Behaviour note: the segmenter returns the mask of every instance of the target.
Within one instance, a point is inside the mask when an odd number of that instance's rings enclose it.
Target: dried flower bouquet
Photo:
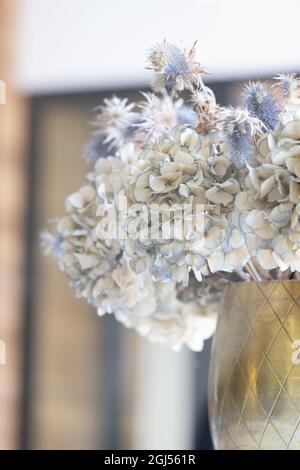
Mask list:
[[[300,270],[300,110],[299,82],[295,74],[277,75],[277,84],[270,89],[260,82],[248,84],[242,92],[242,108],[219,107],[212,90],[203,83],[204,66],[196,60],[196,45],[187,51],[165,41],[153,47],[148,56],[149,68],[153,70],[152,93],[144,93],[140,103],[131,103],[113,96],[97,108],[94,134],[86,147],[86,158],[94,164],[82,187],[65,200],[65,214],[58,222],[54,233],[45,232],[42,238],[46,251],[53,254],[79,297],[83,297],[97,309],[98,314],[113,313],[118,320],[152,340],[167,343],[176,350],[185,345],[194,350],[201,350],[205,339],[213,335],[221,294],[228,282],[298,278]]]

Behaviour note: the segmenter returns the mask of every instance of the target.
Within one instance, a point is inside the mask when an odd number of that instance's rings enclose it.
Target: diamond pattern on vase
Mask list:
[[[243,421],[241,421],[238,429],[236,435],[235,445],[237,449],[250,450],[256,450],[257,448],[257,443],[254,438],[252,434],[246,426]]]
[[[276,375],[279,380],[282,385],[287,377],[293,365],[292,360],[292,346],[291,348],[292,340],[286,335],[288,334],[282,327],[276,336],[274,341],[266,355],[266,360]]]
[[[300,293],[299,286],[297,282],[293,282],[285,281],[282,283],[285,288],[298,305],[300,305],[299,303]]]
[[[300,418],[300,402],[299,398],[300,394],[300,380],[299,365],[295,365],[290,372],[285,381],[284,387],[297,409],[299,414],[299,420]]]
[[[275,289],[272,292],[268,298],[269,303],[271,307],[277,316],[280,322],[283,323],[289,312],[291,308],[295,302],[284,286],[284,283],[278,282]]]
[[[292,340],[293,342],[299,340],[300,322],[300,307],[297,302],[295,303],[292,308],[289,314],[284,323],[284,327],[287,332]]]
[[[289,397],[286,391],[283,389],[280,394],[276,402],[271,415],[270,420],[275,428],[278,432],[286,444],[287,446],[293,435],[295,429],[298,423],[299,417],[298,411],[292,401]],[[283,421],[282,416],[285,416]]]
[[[300,428],[299,423],[297,427],[298,428],[296,428],[292,438],[289,444],[288,449],[293,450],[299,450],[300,448]]]
[[[254,390],[263,409],[267,416],[271,411],[275,401],[279,394],[281,389],[281,385],[275,374],[272,370],[268,363],[264,361],[258,373],[257,378],[255,390]]]
[[[273,281],[258,284],[254,283],[243,283],[234,285],[227,291],[214,340],[209,386],[210,390],[209,400],[210,416],[215,444],[220,449],[300,449],[300,364],[291,359],[296,352],[294,342],[300,339],[300,281]],[[212,395],[216,396],[217,400],[211,400]]]
[[[272,425],[270,422],[268,422],[265,430],[262,437],[262,441],[259,447],[260,450],[286,450],[287,447],[286,444],[276,430]]]
[[[251,390],[248,395],[242,415],[243,422],[244,422],[247,428],[250,432],[256,443],[256,449],[259,444],[262,435],[265,427],[266,420],[266,416],[264,412],[263,412],[255,394]]]
[[[264,308],[259,313],[252,327],[255,336],[260,346],[264,353],[267,353],[274,339],[281,328],[281,324],[269,304],[266,304]]]

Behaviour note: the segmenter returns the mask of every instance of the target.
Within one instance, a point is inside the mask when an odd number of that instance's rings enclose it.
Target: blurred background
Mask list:
[[[298,0],[192,0],[177,4],[172,0],[109,0],[0,0],[0,343],[6,354],[0,357],[0,449],[212,449],[207,420],[206,390],[210,343],[198,354],[185,350],[176,354],[165,347],[147,342],[118,324],[109,316],[99,319],[83,300],[75,300],[66,279],[52,260],[42,256],[39,245],[39,234],[47,220],[63,214],[65,196],[80,186],[88,167],[81,157],[83,146],[89,135],[93,107],[114,93],[136,99],[139,91],[147,89],[150,73],[145,68],[145,54],[151,45],[164,39],[189,47],[196,38],[202,62],[214,73],[207,78],[221,104],[237,104],[241,82],[257,78],[268,80],[278,72],[300,72],[298,41],[300,4]]]

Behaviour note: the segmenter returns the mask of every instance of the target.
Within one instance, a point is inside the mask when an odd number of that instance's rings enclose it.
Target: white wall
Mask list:
[[[202,60],[213,73],[214,78],[229,78],[296,70],[300,70],[299,38],[300,6],[299,0],[142,0],[19,0],[19,24],[17,38],[17,61],[15,71],[16,82],[25,92],[36,93],[41,91],[76,90],[138,86],[148,82],[150,74],[145,69],[145,51],[156,42],[165,38],[189,46],[195,39],[199,39],[199,50]]]

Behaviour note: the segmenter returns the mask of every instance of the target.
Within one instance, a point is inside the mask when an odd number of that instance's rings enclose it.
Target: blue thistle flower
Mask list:
[[[90,139],[85,146],[84,151],[84,158],[89,162],[94,162],[100,157],[106,157],[111,154],[117,151],[118,147],[114,141],[108,144],[106,135],[101,134],[97,134]],[[122,141],[125,143],[130,142],[134,137],[134,135],[137,131],[137,126],[143,119],[139,117],[135,117],[131,122],[126,125],[122,131]]]
[[[185,56],[179,48],[173,44],[164,41],[163,43],[159,44],[152,48],[149,55],[149,59],[152,69],[164,76],[163,82],[166,87],[172,89],[176,84],[178,77],[183,74],[188,70],[188,65]]]
[[[260,81],[255,83],[249,83],[245,88],[242,94],[243,101],[248,110],[250,115],[259,119],[265,126],[267,130],[273,130],[278,122],[280,111],[281,111],[272,94]]]
[[[140,124],[144,123],[144,119],[143,116],[136,113],[136,116],[132,119],[130,123],[128,123],[123,132],[124,136],[124,141],[125,143],[129,142],[133,140]]]
[[[201,84],[201,74],[205,72],[204,68],[200,63],[195,60],[196,42],[190,50],[181,50],[176,46],[164,40],[163,42],[156,45],[151,49],[148,56],[149,68],[155,71],[155,75],[151,85],[155,91],[160,91],[165,87],[170,88],[172,96],[176,96],[178,92],[182,91],[186,89],[192,90],[193,86]]]
[[[105,144],[109,150],[117,150],[120,146],[124,144],[124,133],[127,132],[127,128],[131,125],[132,121],[136,118],[136,114],[133,110],[135,103],[128,104],[128,99],[121,99],[115,96],[109,99],[104,99],[103,104],[95,108],[96,111],[101,111],[96,116],[96,118],[93,124],[97,129],[97,134],[103,136],[104,136],[103,144]],[[91,155],[93,159],[93,150],[98,151],[99,145],[101,148],[101,140],[98,138],[90,143]]]
[[[171,75],[176,73],[180,73],[186,70],[187,64],[184,55],[180,49],[175,45],[164,40],[163,42],[154,46],[150,51],[148,58],[150,64],[150,68],[158,72],[163,71],[167,74]]]
[[[243,166],[246,164],[250,164],[252,160],[253,152],[253,140],[249,133],[242,133],[237,126],[232,132],[227,134],[226,141],[231,158],[232,162],[237,166]]]
[[[188,69],[188,65],[184,56],[179,49],[175,46],[171,45],[164,70],[164,72],[167,78],[166,82],[166,86],[170,88],[174,86],[179,75],[184,74]]]
[[[231,160],[237,166],[243,166],[249,164],[251,164],[254,152],[254,137],[261,132],[261,122],[256,118],[251,116],[247,110],[236,108],[232,108],[225,112],[222,121],[222,127],[225,139]]]
[[[297,74],[295,73],[281,73],[274,77],[278,82],[278,86],[281,93],[284,98],[288,98],[292,90],[292,89],[297,87]]]
[[[109,154],[109,150],[107,145],[105,142],[105,138],[106,137],[101,134],[96,134],[98,135],[95,135],[89,140],[85,146],[84,151],[84,157],[87,161],[91,162],[95,162],[98,158],[102,156],[106,156]]]
[[[197,127],[199,121],[197,113],[194,111],[192,107],[187,105],[182,105],[177,111],[177,116],[179,123],[184,125],[188,125],[193,128]]]

